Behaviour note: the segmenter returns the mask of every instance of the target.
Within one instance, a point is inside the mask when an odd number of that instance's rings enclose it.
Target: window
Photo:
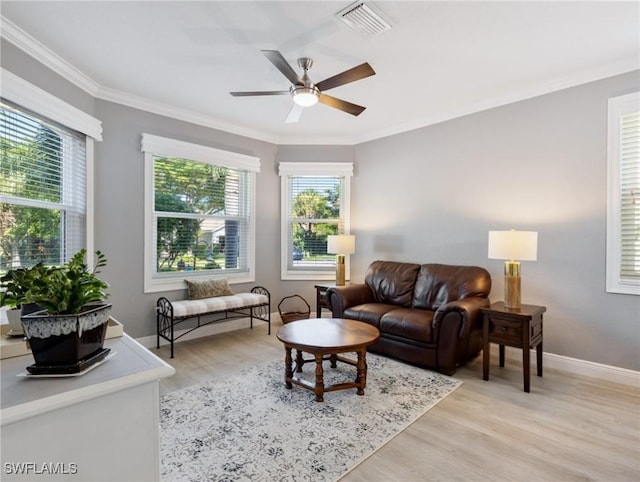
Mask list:
[[[89,133],[96,139],[101,139],[101,124],[93,118],[7,71],[3,71],[3,97],[0,104],[0,273],[20,267],[28,267],[40,262],[50,265],[64,264],[82,247],[93,252],[92,213],[86,207],[91,206],[92,187],[87,181],[92,174],[93,139],[85,134]]]
[[[327,236],[335,234],[349,234],[350,224],[350,184],[353,168],[353,163],[301,163],[281,162],[278,167],[281,178],[281,279],[300,280],[335,280],[335,255],[327,253]],[[349,261],[347,256],[346,271],[349,277]]]
[[[640,92],[609,99],[608,142],[608,201],[607,224],[607,291],[611,292],[640,295]]]
[[[142,149],[145,153],[145,292],[170,290],[184,288],[184,278],[224,277],[233,282],[254,281],[255,225],[254,209],[255,201],[255,173],[259,171],[259,159],[190,143],[143,134]]]

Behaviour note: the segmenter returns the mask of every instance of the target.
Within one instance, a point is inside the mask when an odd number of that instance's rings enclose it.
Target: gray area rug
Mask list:
[[[164,481],[327,481],[336,480],[381,447],[459,386],[462,382],[428,370],[418,368],[376,355],[367,354],[368,369],[367,384],[364,396],[357,396],[355,388],[325,393],[323,402],[316,402],[313,392],[294,385],[290,391],[284,386],[284,362],[280,360],[267,363],[237,373],[228,378],[176,391],[161,398],[161,441],[162,475]],[[325,362],[325,385],[355,379],[355,367],[340,362],[334,370]],[[304,365],[305,378],[313,379],[315,365],[311,363]]]

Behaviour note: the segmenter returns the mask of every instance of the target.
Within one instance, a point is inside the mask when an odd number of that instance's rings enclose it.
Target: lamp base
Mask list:
[[[336,255],[336,286],[341,286],[345,285],[345,255]]]
[[[505,276],[505,307],[513,309],[521,307],[521,280],[520,276]]]
[[[520,263],[515,261],[505,261],[505,307],[513,309],[521,307],[521,286],[520,267]]]

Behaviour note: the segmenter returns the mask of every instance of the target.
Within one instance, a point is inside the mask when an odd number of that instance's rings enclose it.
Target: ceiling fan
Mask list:
[[[294,104],[287,117],[286,122],[293,123],[298,121],[304,108],[313,105],[318,102],[356,116],[364,111],[365,107],[361,106],[327,95],[323,91],[326,91],[376,74],[368,63],[364,63],[334,76],[328,78],[316,84],[312,82],[308,75],[308,71],[314,62],[309,58],[300,58],[297,62],[303,73],[301,78],[278,50],[261,50],[267,58],[291,83],[289,90],[275,91],[229,92],[233,96],[261,96],[290,94],[293,98]]]

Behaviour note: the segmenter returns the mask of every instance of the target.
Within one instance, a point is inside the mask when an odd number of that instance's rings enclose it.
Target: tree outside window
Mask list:
[[[255,173],[259,171],[259,159],[241,154],[143,133],[142,139],[145,167],[145,292],[163,291],[184,288],[184,278],[225,277],[231,282],[253,282],[254,272],[254,252],[255,220],[253,215],[255,200]]]
[[[56,265],[65,262],[72,253],[83,247],[84,211],[84,141],[79,134],[49,125],[4,103],[0,109],[0,272],[21,267],[29,267],[41,262],[48,265]]]
[[[294,253],[302,253],[301,259],[292,259],[293,264],[318,261],[327,261],[332,262],[333,256],[327,254],[327,236],[338,233],[340,213],[339,203],[341,178],[334,178],[333,180],[309,178],[291,179],[293,193],[292,212],[292,221],[291,225]],[[296,186],[304,186],[309,184],[319,186],[305,189],[296,193]],[[322,184],[331,186],[323,188]],[[300,257],[292,255],[292,258]]]
[[[238,218],[241,210],[238,183],[245,183],[246,173],[215,165],[178,158],[156,157],[154,161],[155,208],[156,218],[156,272],[194,271],[228,269],[237,269],[241,263],[239,241],[248,227]]]
[[[311,163],[280,162],[279,167],[281,179],[282,226],[281,233],[281,279],[318,280],[335,279],[335,255],[327,253],[327,237],[334,234],[349,233],[350,180],[353,168],[352,163]]]

